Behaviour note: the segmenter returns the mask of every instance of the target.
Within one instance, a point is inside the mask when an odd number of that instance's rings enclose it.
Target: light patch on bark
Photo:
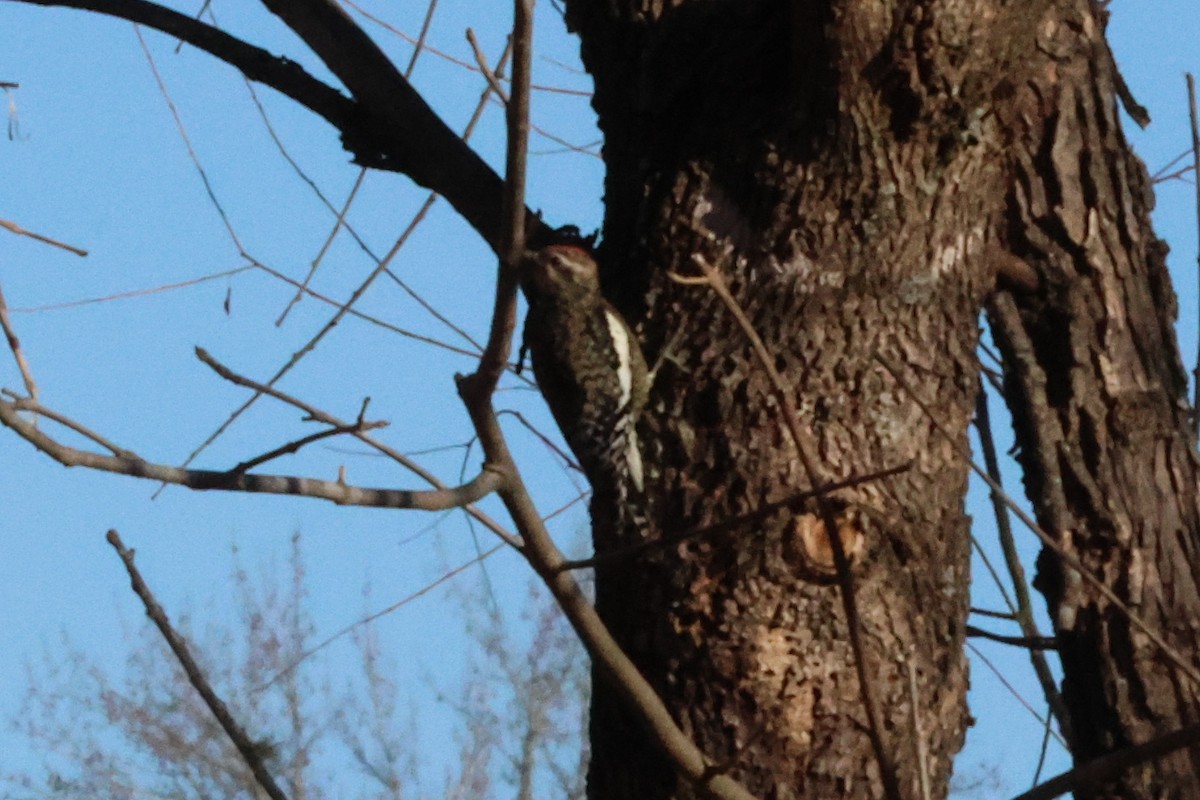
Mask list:
[[[796,640],[786,629],[757,626],[751,633],[750,645],[754,660],[754,683],[751,688],[759,707],[773,709],[767,720],[773,736],[792,741],[799,748],[806,750],[811,746],[815,701],[811,683],[803,680],[796,673]]]
[[[962,261],[978,252],[983,239],[981,230],[976,228],[968,232],[960,232],[955,235],[953,240],[940,246],[935,250],[931,262],[931,270],[935,278],[956,274]]]

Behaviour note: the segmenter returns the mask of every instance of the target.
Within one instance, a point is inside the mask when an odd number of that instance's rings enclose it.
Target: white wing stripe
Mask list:
[[[631,413],[632,381],[632,347],[637,347],[623,321],[611,311],[606,308],[604,313],[614,349],[618,357],[617,376],[620,389],[620,400],[619,411],[625,430],[621,432],[624,445],[626,449],[625,462],[631,480],[636,490],[640,492],[643,487],[643,467],[636,432],[632,425]]]
[[[630,401],[632,389],[631,350],[632,343],[629,334],[622,321],[614,314],[606,308],[605,318],[619,362],[617,372],[621,393],[621,406],[626,407]]]

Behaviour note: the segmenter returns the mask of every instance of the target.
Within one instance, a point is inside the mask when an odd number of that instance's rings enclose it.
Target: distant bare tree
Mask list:
[[[239,597],[239,616],[231,621],[187,615],[178,626],[188,632],[211,680],[244,726],[256,735],[262,757],[293,800],[459,797],[472,800],[511,797],[581,797],[579,762],[587,676],[581,649],[545,592],[531,589],[522,632],[509,630],[497,614],[477,615],[476,660],[464,686],[438,686],[462,716],[460,759],[445,776],[432,775],[419,765],[435,751],[443,761],[445,749],[422,738],[409,704],[390,676],[389,658],[380,652],[373,625],[356,626],[352,632],[360,672],[347,688],[336,688],[325,661],[308,657],[318,643],[306,606],[307,590],[300,536],[295,537],[286,575],[273,568],[251,571],[235,555],[230,584]],[[205,800],[261,797],[244,763],[148,622],[131,631],[128,658],[119,672],[100,667],[65,638],[30,666],[27,693],[20,713],[10,724],[33,751],[43,754],[41,769],[1,775],[6,798],[72,798]],[[344,668],[336,676],[340,683],[355,673]],[[446,791],[421,788],[442,783]]]

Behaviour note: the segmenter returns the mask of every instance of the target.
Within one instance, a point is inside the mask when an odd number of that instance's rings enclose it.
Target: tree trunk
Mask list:
[[[598,570],[596,600],[608,624],[706,755],[762,798],[881,798],[890,769],[900,795],[943,797],[968,721],[963,643],[968,601],[969,521],[962,508],[967,476],[966,433],[976,392],[978,316],[1001,272],[1028,288],[1035,250],[1045,306],[1049,287],[1076,281],[1102,257],[1140,284],[1083,289],[1092,313],[1113,313],[1104,298],[1140,303],[1110,334],[1079,315],[1078,350],[1064,351],[1058,330],[1046,365],[1071,358],[1052,402],[1063,402],[1060,439],[1025,445],[1032,486],[1045,488],[1050,448],[1078,440],[1085,401],[1126,416],[1125,429],[1105,440],[1103,417],[1088,416],[1087,491],[1073,487],[1053,530],[1094,530],[1108,560],[1119,542],[1163,543],[1149,532],[1188,531],[1188,544],[1196,521],[1193,446],[1179,400],[1178,355],[1155,300],[1170,294],[1144,211],[1144,179],[1118,132],[1112,100],[1112,68],[1095,13],[1083,0],[1002,3],[997,0],[940,0],[904,4],[575,0],[566,9],[596,83],[594,103],[605,138],[607,213],[601,257],[606,294],[638,326],[649,363],[660,364],[641,429],[647,470],[646,529],[614,530],[602,496],[595,499],[596,548],[602,552],[727,521],[812,487],[767,376],[746,335],[711,289],[671,279],[696,274],[696,256],[718,268],[765,342],[799,412],[820,482],[844,480],[907,464],[907,470],[829,494],[842,542],[850,551],[864,672],[850,644],[847,610],[816,501],[800,503],[714,535],[675,540]],[[590,798],[691,797],[601,682],[594,688]],[[1067,684],[1072,706],[1110,698],[1096,713],[1117,717],[1115,661],[1154,650],[1132,642],[1125,621],[1090,594],[1065,653],[1069,671],[1116,643],[1108,675]],[[1189,603],[1195,599],[1192,553],[1169,563],[1147,552],[1135,592],[1180,573]],[[1080,751],[1091,754],[1171,728],[1180,717],[1134,730],[1097,725],[1086,713],[1075,721],[1103,738]],[[1158,677],[1175,692],[1141,713],[1156,714],[1194,692],[1164,669]],[[868,675],[880,729],[875,747],[859,675]],[[1113,480],[1153,476],[1118,492],[1119,507],[1100,500]],[[1171,632],[1187,653],[1194,634],[1191,612]],[[1134,431],[1146,403],[1156,410],[1150,434]],[[1051,327],[1040,308],[1031,308],[1024,324]],[[1068,385],[1067,369],[1087,370],[1086,385]],[[1050,494],[1032,492],[1045,521]],[[1087,152],[1112,159],[1080,164]]]
[[[1154,197],[1145,170],[1122,137],[1114,97],[1119,80],[1103,39],[1105,13],[1080,3],[1063,5],[1055,24],[1039,28],[1036,81],[1018,88],[1007,114],[1015,139],[1007,228],[1011,250],[1040,275],[1038,291],[995,296],[988,313],[1004,358],[1006,392],[1013,415],[1027,491],[1041,524],[1064,553],[1115,593],[1110,598],[1052,549],[1042,551],[1036,585],[1045,595],[1058,639],[1064,672],[1063,694],[1074,733],[1072,748],[1077,764],[1146,741],[1200,719],[1200,686],[1183,671],[1196,668],[1200,639],[1200,513],[1197,490],[1200,473],[1184,375],[1173,327],[1177,307],[1165,264],[1166,246],[1153,235],[1149,219]],[[1079,798],[1200,798],[1200,747],[1193,746],[1076,793]],[[1184,668],[1129,617],[1131,612],[1182,660]]]

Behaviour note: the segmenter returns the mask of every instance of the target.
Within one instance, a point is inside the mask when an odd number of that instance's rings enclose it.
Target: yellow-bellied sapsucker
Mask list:
[[[522,283],[529,305],[525,329],[525,346],[529,349],[535,375],[552,414],[597,494],[613,491],[620,501],[632,490],[640,493],[643,487],[643,467],[635,425],[648,397],[648,371],[640,346],[631,328],[601,295],[597,265],[589,250],[573,244],[555,244],[544,247],[526,259],[522,267]]]

